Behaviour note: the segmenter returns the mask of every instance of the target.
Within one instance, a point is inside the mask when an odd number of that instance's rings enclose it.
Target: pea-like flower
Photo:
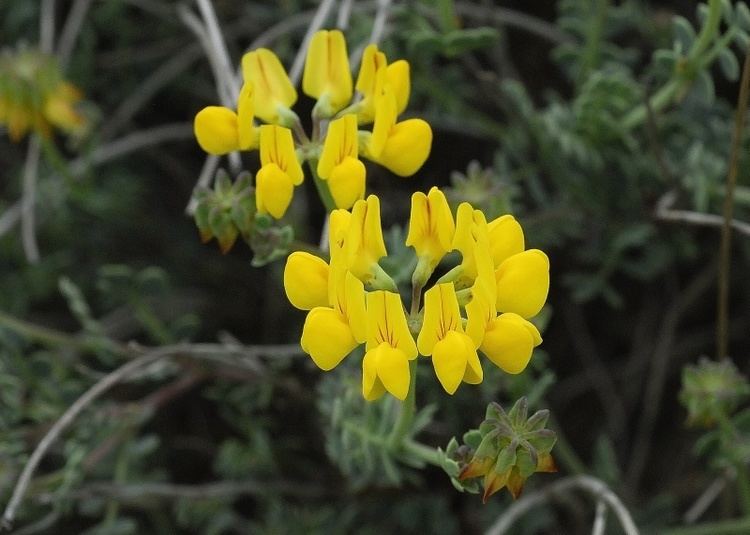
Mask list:
[[[443,257],[451,250],[455,227],[453,216],[445,196],[438,188],[432,187],[427,195],[422,192],[415,192],[411,199],[411,211],[406,245],[414,248],[420,263],[415,271],[414,283],[423,285],[427,280]]]
[[[425,293],[425,302],[424,321],[417,340],[419,352],[426,356],[432,356],[432,362],[437,376],[444,389],[450,394],[454,393],[462,381],[472,384],[482,383],[483,373],[473,340],[464,331],[460,315],[458,302],[453,284],[445,283],[433,287]]]
[[[348,114],[330,123],[320,159],[317,168],[317,172],[320,178],[326,181],[337,208],[351,208],[357,200],[364,198],[366,169],[364,165],[358,158],[358,145],[357,120],[355,114]]]
[[[252,82],[246,82],[241,88],[237,103],[237,112],[223,106],[209,106],[202,109],[196,116],[194,122],[194,133],[199,144],[205,152],[215,155],[221,155],[240,150],[249,150],[257,146],[257,129],[253,123],[254,112],[253,87]]]
[[[366,352],[363,362],[363,396],[368,400],[378,399],[386,390],[398,399],[404,400],[408,392],[410,379],[409,361],[417,358],[417,348],[408,327],[406,318],[400,296],[395,293],[379,290],[367,294],[367,335]]]
[[[279,220],[284,215],[291,201],[293,193],[293,187],[302,184],[304,174],[296,155],[290,129],[275,125],[263,125],[260,129],[260,154],[261,168],[256,175],[256,207],[259,214],[268,213]]]
[[[408,62],[400,60],[388,65],[385,54],[379,50],[376,44],[370,44],[364,50],[359,73],[355,87],[362,97],[361,101],[356,105],[357,117],[360,124],[369,124],[375,119],[375,98],[383,92],[385,84],[389,85],[396,101],[396,114],[400,115],[405,109],[408,103],[410,91],[410,68]]]
[[[352,99],[352,79],[349,64],[346,42],[342,32],[338,30],[321,30],[314,34],[308,47],[302,84],[304,93],[311,97],[317,99],[316,111],[324,117],[330,117],[345,106]]]
[[[243,77],[246,83],[252,84],[255,89],[253,100],[256,116],[264,122],[274,124],[280,124],[290,115],[290,109],[297,100],[297,93],[278,57],[270,50],[262,48],[244,54],[241,61]]]

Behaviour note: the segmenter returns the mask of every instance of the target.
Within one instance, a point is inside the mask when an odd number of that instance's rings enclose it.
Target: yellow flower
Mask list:
[[[491,253],[493,259],[494,267],[497,268],[506,259],[513,255],[524,251],[525,245],[523,230],[520,225],[512,215],[504,215],[497,218],[488,224],[488,230]]]
[[[348,114],[331,122],[329,126],[320,160],[317,167],[317,172],[321,179],[326,180],[332,196],[338,208],[350,209],[357,200],[364,198],[366,169],[364,165],[358,158],[358,145],[357,120],[355,114]]]
[[[376,278],[381,270],[377,262],[387,254],[382,233],[380,214],[380,205],[378,197],[370,194],[366,200],[359,200],[354,204],[343,245],[343,253],[346,266],[354,275],[366,284]]]
[[[318,100],[316,108],[323,116],[330,117],[349,103],[352,96],[352,79],[350,71],[346,44],[343,34],[338,30],[320,30],[313,35],[308,48],[303,76],[302,88],[305,94]]]
[[[362,386],[363,396],[370,401],[377,399],[386,391],[401,400],[405,399],[408,393],[410,381],[409,361],[417,357],[417,348],[408,327],[402,303],[399,294],[380,290],[367,294],[367,329],[366,352],[363,362],[363,382]]]
[[[445,196],[438,188],[432,187],[427,195],[421,192],[415,192],[411,199],[411,209],[408,233],[405,244],[414,248],[418,257],[427,257],[432,270],[451,249],[455,228],[453,217]]]
[[[254,100],[255,114],[264,122],[277,124],[282,122],[283,118],[297,99],[297,93],[278,57],[271,50],[261,48],[245,54],[242,58],[242,69],[244,81],[252,83],[255,88]]]
[[[531,318],[539,312],[545,303],[548,293],[550,280],[549,275],[549,260],[545,253],[537,249],[531,249],[510,256],[501,263],[495,272],[497,287],[496,307],[498,311],[515,313],[524,318]]]
[[[296,251],[288,256],[284,271],[284,286],[287,297],[292,305],[301,310],[310,310],[316,307],[324,307],[329,305],[328,293],[329,279],[329,265],[322,259],[306,252]]]
[[[490,360],[504,371],[511,374],[521,373],[526,367],[532,355],[533,348],[541,344],[542,340],[540,333],[533,324],[514,313],[504,313],[488,322],[480,349]]]
[[[398,103],[393,89],[387,84],[382,94],[376,98],[375,107],[375,119],[373,129],[367,146],[366,156],[376,162],[384,166],[396,174],[403,177],[412,175],[417,172],[427,159],[431,148],[432,138],[432,132],[428,123],[421,119],[410,119],[400,122],[396,122],[398,111]]]
[[[300,347],[309,354],[317,366],[325,371],[333,369],[357,346],[367,340],[367,324],[365,308],[365,294],[362,282],[348,272],[336,281],[331,281],[333,287],[331,307],[315,307],[308,313],[303,328]]]
[[[52,136],[52,129],[56,128],[68,134],[80,135],[85,132],[87,125],[86,117],[80,113],[77,106],[82,99],[82,94],[75,86],[64,80],[59,66],[53,57],[31,50],[23,50],[16,52],[8,50],[0,52],[0,126],[6,125],[11,142],[19,142],[30,129],[43,137]]]
[[[261,125],[260,130],[260,155],[261,167],[256,176],[256,206],[258,213],[263,214],[268,213],[276,219],[282,218],[291,201],[293,193],[293,187],[302,183],[304,175],[296,155],[291,130],[275,125]]]
[[[452,244],[452,248],[459,251],[463,257],[459,269],[460,273],[456,281],[457,288],[465,288],[471,286],[477,278],[481,276],[487,286],[487,290],[492,290],[494,296],[494,285],[491,281],[493,269],[488,232],[488,227],[483,213],[479,210],[474,210],[469,203],[462,203],[458,209],[456,219],[456,229]]]
[[[371,43],[364,50],[359,73],[355,87],[362,97],[357,109],[357,116],[359,124],[367,124],[373,122],[375,115],[375,98],[382,93],[384,86],[388,84],[395,98],[396,106],[396,115],[400,115],[405,109],[408,103],[410,90],[410,71],[408,61],[400,60],[388,65],[385,54],[377,49],[377,45]]]
[[[437,284],[425,293],[425,308],[423,324],[418,337],[417,344],[420,353],[427,356],[432,355],[432,361],[437,376],[444,389],[450,394],[455,393],[461,381],[473,384],[481,383],[484,375],[476,352],[476,345],[464,331],[461,321],[457,297],[452,283]]]
[[[204,151],[210,154],[221,155],[240,150],[249,150],[257,146],[256,128],[253,124],[254,113],[253,98],[253,84],[246,82],[241,89],[237,104],[237,113],[225,107],[217,106],[209,106],[202,109],[196,116],[194,122],[194,133],[199,144]]]

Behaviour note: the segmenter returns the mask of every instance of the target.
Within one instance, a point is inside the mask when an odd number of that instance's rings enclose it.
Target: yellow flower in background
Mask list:
[[[452,283],[437,284],[425,293],[425,307],[423,324],[418,336],[417,345],[420,353],[426,356],[431,356],[436,375],[444,389],[450,394],[454,394],[462,381],[472,384],[479,384],[484,377],[473,340],[464,331],[455,290]]]
[[[275,125],[262,125],[260,129],[260,154],[261,168],[256,177],[256,207],[259,214],[268,213],[278,220],[283,216],[291,201],[293,193],[293,187],[302,184],[304,174],[297,158],[291,132],[289,129]]]
[[[301,338],[301,348],[309,354],[317,366],[324,371],[333,369],[356,347],[367,340],[367,324],[365,314],[365,294],[362,282],[347,271],[346,276],[330,282],[335,286],[332,292],[333,299],[328,307],[314,307],[308,314],[305,321]]]
[[[194,122],[194,133],[199,144],[204,151],[210,154],[221,155],[240,150],[249,150],[257,146],[257,130],[253,123],[253,85],[249,83],[244,83],[241,89],[237,104],[237,113],[225,107],[217,106],[209,106],[202,109],[196,116]]]
[[[320,159],[317,166],[317,172],[321,179],[326,180],[337,208],[350,209],[357,200],[364,198],[365,190],[365,178],[366,172],[364,164],[358,159],[358,144],[357,121],[355,114],[348,114],[330,123]]]
[[[347,105],[352,97],[352,79],[349,64],[346,42],[342,32],[338,30],[321,30],[314,34],[308,47],[303,76],[302,86],[305,94],[318,100],[315,108],[325,117],[330,117]]]
[[[61,70],[54,57],[31,50],[23,50],[16,52],[7,50],[0,53],[0,127],[5,126],[12,142],[19,142],[30,130],[45,138],[51,137],[54,128],[70,135],[79,136],[84,134],[88,126],[87,118],[78,110],[82,97],[81,92],[72,84],[64,79]]]
[[[297,100],[297,93],[278,57],[271,50],[261,48],[245,54],[242,58],[242,72],[245,83],[251,83],[255,88],[254,97],[255,115],[266,123],[280,124],[284,116]]]
[[[366,352],[363,362],[363,396],[369,401],[377,399],[386,391],[398,399],[404,400],[409,390],[410,378],[409,361],[417,358],[417,348],[408,327],[406,318],[400,296],[395,293],[380,290],[367,294],[367,329]]]

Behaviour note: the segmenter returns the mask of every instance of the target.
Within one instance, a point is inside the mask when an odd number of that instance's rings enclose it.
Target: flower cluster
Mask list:
[[[409,65],[404,59],[388,64],[385,54],[372,43],[364,51],[358,77],[353,85],[344,35],[338,30],[323,30],[314,34],[308,47],[302,83],[303,93],[317,100],[312,113],[313,128],[311,137],[307,136],[298,117],[291,108],[297,100],[297,92],[278,57],[270,50],[262,48],[248,52],[242,58],[243,81],[235,110],[219,106],[207,106],[196,115],[194,123],[195,137],[204,151],[216,155],[259,148],[261,167],[256,176],[255,195],[257,212],[279,219],[284,215],[292,199],[294,188],[304,180],[302,164],[308,162],[322,198],[329,209],[349,209],[365,195],[366,168],[359,158],[363,156],[384,166],[399,176],[411,176],[422,166],[430,151],[432,139],[431,127],[421,119],[397,120],[409,101],[410,87]],[[372,124],[371,130],[358,128]],[[265,124],[256,126],[255,119]]]
[[[86,119],[75,107],[83,99],[78,89],[63,79],[60,69],[53,57],[31,50],[22,50],[18,52],[0,51],[0,126],[6,126],[11,141],[18,142],[31,130],[44,137],[51,137],[53,126],[69,134],[82,134],[86,126]]]
[[[537,328],[528,320],[537,314],[545,303],[549,286],[549,263],[546,255],[538,249],[526,250],[522,228],[512,216],[506,215],[488,223],[482,212],[465,203],[459,205],[455,219],[443,192],[433,187],[428,194],[413,193],[407,244],[415,249],[418,260],[412,279],[411,313],[407,314],[397,287],[377,262],[387,254],[381,229],[379,198],[373,195],[355,202],[351,212],[340,208],[330,213],[330,263],[306,252],[294,252],[288,257],[284,274],[284,287],[292,306],[309,311],[302,332],[301,346],[322,370],[331,370],[360,344],[365,344],[362,389],[367,400],[377,399],[386,391],[402,401],[408,393],[411,373],[409,363],[420,355],[431,357],[436,376],[447,393],[453,394],[462,382],[477,384],[484,378],[478,350],[504,371],[514,374],[522,372],[541,338]],[[424,294],[424,307],[420,306],[422,291],[445,255],[454,250],[460,252],[461,263],[443,275]]]

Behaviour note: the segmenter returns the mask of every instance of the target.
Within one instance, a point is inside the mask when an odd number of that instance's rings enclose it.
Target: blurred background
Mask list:
[[[282,295],[283,259],[253,267],[254,251],[241,240],[224,256],[214,242],[203,244],[187,206],[206,158],[193,138],[192,119],[202,107],[219,103],[209,61],[185,17],[198,11],[190,1],[126,0],[54,2],[52,61],[39,56],[41,1],[5,0],[0,4],[0,502],[5,505],[30,453],[54,422],[86,389],[126,361],[118,349],[133,343],[149,347],[191,342],[206,358],[177,357],[153,364],[97,399],[59,438],[37,468],[14,523],[18,533],[483,533],[511,505],[510,495],[501,492],[483,506],[479,496],[457,493],[442,470],[396,467],[396,477],[384,477],[379,461],[362,460],[365,449],[337,421],[361,410],[357,361],[324,375],[296,348],[304,317]],[[438,447],[480,423],[490,400],[508,406],[525,394],[533,408],[551,409],[558,475],[534,475],[523,492],[531,494],[563,476],[591,473],[618,493],[644,533],[682,533],[682,525],[738,518],[744,491],[734,483],[750,457],[750,425],[738,372],[747,375],[750,344],[750,226],[747,140],[740,147],[729,296],[728,351],[738,369],[717,372],[716,400],[725,395],[737,420],[732,451],[710,431],[686,427],[688,413],[679,396],[684,368],[716,355],[718,253],[740,73],[750,26],[742,3],[721,1],[722,22],[705,31],[709,7],[692,1],[562,0],[556,2],[427,0],[383,2],[353,0],[345,31],[351,51],[366,44],[379,8],[388,14],[380,45],[390,59],[405,58],[411,65],[412,93],[407,115],[426,118],[435,132],[432,154],[418,175],[404,180],[368,163],[368,191],[380,195],[392,270],[411,253],[403,246],[410,194],[438,184],[455,204],[468,199],[491,218],[510,212],[523,224],[528,247],[542,248],[550,256],[552,285],[544,316],[543,342],[523,375],[511,377],[488,365],[484,383],[447,397],[424,365],[417,400],[435,411],[419,438]],[[290,66],[319,4],[305,1],[213,1],[235,67],[245,50],[265,45]],[[77,115],[48,132],[32,121],[26,134],[13,129],[3,112],[18,95],[11,79],[23,68],[40,69],[29,102],[70,93]],[[590,533],[595,504],[584,493],[554,496],[517,522],[511,533]],[[318,244],[325,214],[308,179],[286,217],[297,241]],[[314,102],[301,94],[296,109],[306,126]],[[243,155],[243,169],[257,170],[257,154]],[[335,2],[327,27],[335,27],[340,3]],[[606,533],[623,532],[611,518]],[[63,78],[78,89],[60,89]]]

